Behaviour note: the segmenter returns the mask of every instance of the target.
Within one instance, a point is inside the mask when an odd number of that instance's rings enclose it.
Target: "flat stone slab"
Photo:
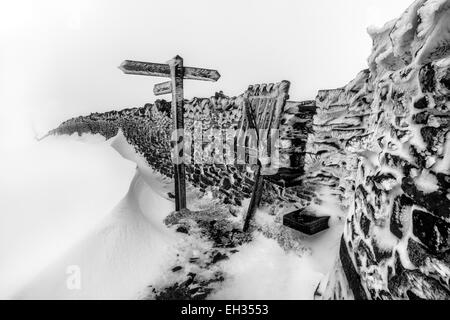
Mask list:
[[[283,225],[306,234],[308,235],[312,235],[329,228],[328,223],[330,216],[320,216],[320,217],[312,215],[304,209],[301,209],[287,214],[283,216]]]

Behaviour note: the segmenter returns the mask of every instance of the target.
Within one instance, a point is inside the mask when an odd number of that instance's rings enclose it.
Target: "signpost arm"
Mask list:
[[[172,107],[173,127],[171,140],[172,156],[175,184],[175,202],[176,212],[186,208],[186,189],[185,174],[184,151],[184,112],[183,79],[187,79],[209,81],[217,81],[220,77],[220,73],[216,70],[183,66],[183,60],[180,56],[176,56],[165,64],[127,60],[125,60],[119,67],[122,71],[127,74],[164,77],[170,77],[170,81],[157,84],[154,88],[154,94],[157,95],[172,93]]]
[[[172,139],[173,149],[173,164],[175,183],[175,200],[176,212],[186,208],[186,188],[185,175],[184,152],[184,116],[183,79],[184,75],[183,60],[180,56],[177,56],[168,62],[170,69],[170,74],[172,86],[172,105],[173,129]]]

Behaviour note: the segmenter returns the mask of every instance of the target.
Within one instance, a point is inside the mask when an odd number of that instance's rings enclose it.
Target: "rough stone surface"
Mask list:
[[[302,208],[311,203],[321,204],[319,193],[325,188],[331,191],[330,197],[338,199],[346,215],[339,257],[335,266],[319,285],[315,294],[317,298],[340,299],[450,299],[450,293],[450,110],[450,0],[416,0],[399,18],[388,23],[382,28],[368,30],[373,40],[373,49],[368,61],[369,68],[360,72],[355,79],[342,88],[319,91],[315,100],[302,103],[287,102],[280,118],[280,171],[274,178],[265,180],[262,202],[277,211],[289,207]],[[242,110],[247,98],[243,95],[230,98],[220,93],[212,97],[185,101],[185,124],[188,131],[193,133],[193,142],[204,141],[188,154],[193,162],[186,169],[188,181],[204,192],[210,190],[226,204],[241,206],[245,198],[249,198],[253,187],[253,172],[251,166],[235,163],[234,150],[225,150],[225,164],[215,164],[214,159],[223,155],[214,151],[227,146],[227,141],[235,137],[223,135],[225,129],[238,128],[243,118]],[[170,152],[171,108],[169,102],[160,100],[142,107],[75,118],[61,124],[52,134],[99,133],[109,139],[120,130],[151,167],[172,178],[172,165]],[[246,238],[233,228],[225,232],[221,223],[202,218],[197,224],[216,248],[224,249]],[[191,282],[173,286],[165,294],[177,297],[191,296]],[[267,235],[281,239],[288,239],[281,225],[278,231],[264,231]],[[188,226],[180,225],[178,232],[190,233]],[[258,86],[257,95],[271,86]],[[203,299],[207,293],[203,292],[198,296]],[[203,164],[194,163],[199,157]],[[289,238],[289,247],[295,242]]]
[[[246,160],[240,159],[236,150],[238,130],[246,119],[243,113],[247,104],[261,122],[273,115],[275,106],[282,106],[280,118],[274,125],[279,127],[279,137],[276,148],[279,157],[276,164],[282,173],[288,171],[291,175],[280,174],[273,177],[273,181],[277,185],[267,182],[264,192],[263,204],[276,204],[284,201],[303,202],[311,200],[303,192],[307,187],[290,188],[288,192],[283,192],[286,188],[284,181],[291,176],[298,177],[303,173],[303,167],[307,134],[311,131],[312,118],[315,111],[314,101],[298,102],[285,101],[289,85],[283,82],[279,84],[260,85],[250,86],[245,93],[237,97],[227,97],[221,92],[210,98],[195,98],[184,103],[185,145],[186,180],[203,192],[212,191],[215,196],[223,198],[224,203],[241,206],[244,199],[250,198],[254,182],[253,162],[248,159],[251,155],[251,145],[246,144]],[[141,108],[133,108],[103,113],[96,113],[67,120],[48,134],[60,135],[65,134],[70,135],[76,133],[80,135],[85,133],[100,134],[107,139],[114,137],[121,130],[127,140],[151,167],[168,177],[173,178],[173,169],[171,153],[171,136],[172,132],[171,103],[164,100],[156,100],[155,104],[147,104]],[[301,184],[300,179],[292,184]],[[263,109],[264,115],[257,111]]]
[[[346,263],[336,264],[336,268],[344,268],[355,298],[361,295],[359,284],[368,299],[450,299],[450,266],[448,257],[450,252],[450,197],[449,102],[450,92],[448,85],[450,59],[450,0],[432,1],[419,0],[413,3],[400,18],[389,23],[379,30],[370,30],[373,41],[372,54],[369,58],[369,68],[344,88],[326,92],[319,92],[316,118],[323,114],[324,105],[330,116],[326,121],[327,129],[322,135],[318,129],[308,139],[334,142],[339,148],[322,148],[321,159],[331,152],[342,152],[341,161],[353,165],[348,174],[340,175],[335,167],[329,181],[345,188],[349,207],[343,239],[350,258],[341,257]],[[327,278],[328,286],[321,298],[332,298],[343,289],[339,281]],[[347,124],[343,132],[343,122],[357,109],[363,121]],[[332,114],[330,110],[333,104],[339,105]],[[318,170],[332,172],[329,168],[323,166]],[[359,277],[347,274],[353,269]],[[347,177],[348,184],[342,181],[343,177]]]

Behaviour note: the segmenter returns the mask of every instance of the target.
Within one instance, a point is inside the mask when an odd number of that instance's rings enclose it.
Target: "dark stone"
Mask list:
[[[414,103],[414,108],[419,109],[424,109],[428,107],[428,98],[425,96],[423,96],[415,102]]]
[[[214,264],[220,261],[225,260],[230,258],[227,255],[220,252],[216,252],[213,256],[212,262],[210,263]]]
[[[153,298],[156,300],[203,300],[214,290],[209,286],[212,284],[223,280],[223,276],[221,274],[217,274],[214,278],[206,280],[198,280],[194,279],[196,274],[189,273],[186,280],[180,284],[176,283],[163,289],[158,292],[154,287],[152,291],[155,295]]]
[[[418,151],[414,145],[410,145],[409,149],[409,153],[412,158],[413,158],[416,165],[418,165],[415,167],[421,167],[421,168],[425,167],[426,161],[424,156]]]
[[[449,90],[450,90],[450,69],[447,69],[446,72],[445,76],[441,78],[440,83]]]
[[[391,91],[391,98],[394,100],[400,100],[405,94],[404,92],[400,92],[393,89]]]
[[[401,196],[397,196],[394,200],[393,207],[390,220],[390,231],[396,236],[400,239],[403,237],[404,227],[403,222],[407,219],[405,210],[413,205],[412,199],[407,196],[403,194]]]
[[[176,230],[176,232],[178,232],[188,234],[188,230],[187,227],[183,226],[178,226]]]
[[[200,289],[200,287],[196,287],[189,289],[189,294],[193,295],[193,294],[197,293]]]
[[[412,300],[426,300],[422,298],[413,293],[411,290],[407,290],[406,293],[409,299]]]
[[[432,150],[431,149],[435,144],[436,138],[441,130],[442,129],[426,126],[428,127],[422,127],[420,131],[422,136],[424,140],[427,145],[428,150]]]
[[[393,268],[390,266],[388,266],[387,269],[387,273],[388,279],[392,278],[393,274]]]
[[[400,256],[397,250],[395,253],[395,258],[394,269],[395,275],[402,275],[405,269],[404,268],[401,261]]]
[[[426,258],[430,256],[426,250],[424,246],[410,238],[408,241],[408,247],[407,245],[408,254],[410,261],[417,267],[423,266]]]
[[[355,256],[356,263],[358,267],[358,268],[362,266],[362,257],[365,256],[366,258],[366,265],[369,266],[376,264],[376,260],[370,248],[366,243],[364,240],[360,240],[356,249]]]
[[[399,140],[406,136],[409,132],[408,130],[395,130],[395,133],[397,137],[398,140],[399,138]]]
[[[196,276],[196,274],[191,272],[189,272],[187,276],[188,278],[187,280],[182,283],[181,282],[181,286],[182,286],[186,287],[193,283]]]
[[[419,72],[419,80],[421,88],[423,93],[427,92],[432,93],[435,91],[435,71],[431,63],[428,63],[421,68]]]
[[[447,289],[443,287],[439,281],[422,273],[418,270],[405,270],[401,276],[401,280],[398,289],[397,289],[399,293],[404,292],[406,293],[406,297],[414,299],[441,300],[446,300],[450,299],[450,293]]]
[[[423,124],[423,125],[427,123],[429,116],[429,112],[425,111],[418,113],[414,115],[413,114],[413,119],[416,124]]]
[[[389,276],[388,281],[388,288],[390,292],[394,297],[402,299],[406,299],[408,297],[404,294],[403,294],[401,289],[405,284],[406,280],[405,282],[406,276],[405,278],[404,274],[406,270],[403,266],[401,262],[400,257],[397,251],[395,253],[394,272]]]
[[[367,300],[367,296],[363,287],[362,288],[361,280],[360,276],[355,267],[350,256],[346,245],[343,237],[341,237],[340,248],[339,255],[344,272],[345,275],[349,284],[350,289],[351,289],[356,300]]]
[[[403,164],[407,162],[406,160],[396,155],[394,155],[390,153],[385,153],[382,159],[382,163],[394,167],[399,167],[403,166]],[[382,139],[381,137],[380,139]]]
[[[355,219],[354,215],[352,215],[349,221],[348,222],[349,226],[350,225],[351,230],[350,235],[352,240],[354,240],[356,238],[357,234],[355,224]],[[358,264],[358,261],[357,262]]]
[[[222,187],[227,190],[231,188],[232,186],[232,184],[229,178],[227,177],[225,177],[222,182]]]
[[[439,253],[450,249],[449,235],[450,229],[450,224],[443,219],[439,218],[428,212],[420,210],[413,210],[413,231],[414,235],[418,237],[423,244],[427,246],[430,251],[435,253]]]
[[[359,185],[358,185],[355,192],[355,196],[357,196],[362,200],[366,199],[366,198],[368,194],[368,193],[361,184]]]
[[[177,266],[173,268],[172,267],[172,272],[176,272],[182,269],[182,267],[181,266]]]
[[[218,221],[212,220],[213,221],[198,220],[197,223],[202,229],[202,234],[210,239],[214,242],[214,246],[218,248],[229,247],[235,247],[251,240],[253,235],[243,232],[239,229],[235,229],[229,230],[229,221],[219,220]]]
[[[367,238],[370,228],[371,221],[366,215],[362,214],[361,216],[360,223],[361,230],[362,230],[365,237]]]
[[[283,225],[299,231],[306,234],[311,235],[315,234],[328,228],[328,224],[329,216],[324,216],[320,217],[309,214],[303,209],[302,209],[283,215]]]
[[[446,181],[447,176],[441,173],[437,173],[436,177],[438,181],[438,185],[439,189],[437,191],[425,194],[421,191],[417,189],[416,185],[414,184],[414,180],[410,177],[403,178],[402,183],[402,188],[405,193],[417,204],[423,207],[432,213],[436,216],[444,218],[450,218],[450,201],[446,196],[448,185]]]
[[[380,290],[378,293],[378,297],[380,297],[376,299],[379,300],[391,300],[393,299],[392,294],[385,290]]]

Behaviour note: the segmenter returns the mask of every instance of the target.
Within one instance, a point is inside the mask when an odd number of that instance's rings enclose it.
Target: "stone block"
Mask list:
[[[450,249],[450,241],[449,237],[450,233],[450,225],[447,221],[432,214],[428,212],[420,210],[414,210],[412,215],[413,217],[413,231],[414,235],[418,237],[423,244],[433,253],[438,253],[443,252]]]

